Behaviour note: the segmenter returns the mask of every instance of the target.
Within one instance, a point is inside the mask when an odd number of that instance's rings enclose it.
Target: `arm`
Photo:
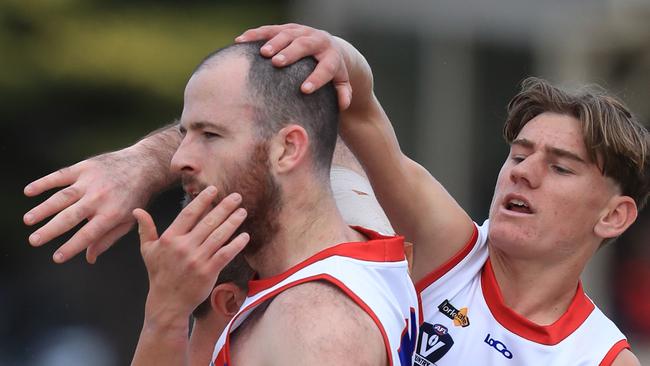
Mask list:
[[[636,356],[628,349],[623,349],[617,356],[614,360],[611,365],[614,366],[640,366],[640,362]]]
[[[270,39],[267,43],[271,48],[262,48],[262,54],[273,57],[274,64],[282,66],[308,55],[314,55],[320,63],[302,87],[303,92],[310,92],[332,79],[337,84],[349,82],[354,93],[348,108],[342,112],[340,131],[342,137],[361,163],[381,204],[397,233],[404,235],[407,241],[414,243],[413,280],[418,281],[462,249],[472,235],[473,227],[471,219],[435,178],[424,168],[402,153],[390,121],[374,94],[372,73],[364,57],[348,43],[323,32],[307,27],[289,24],[282,26],[266,26],[244,32],[238,41],[264,39]],[[338,86],[340,104],[345,98],[340,95],[347,90]],[[311,87],[304,87],[309,83]]]
[[[131,212],[134,208],[144,206],[152,196],[170,186],[179,178],[169,171],[170,161],[181,140],[176,124],[154,132],[132,146],[121,150],[93,157],[45,176],[27,185],[24,190],[25,195],[33,197],[53,188],[64,187],[24,215],[25,225],[34,225],[55,214],[57,215],[32,234],[29,238],[30,245],[40,246],[56,238],[75,227],[85,219],[89,220],[72,237],[57,250],[53,257],[55,262],[62,263],[87,248],[86,257],[89,263],[94,263],[96,258],[130,230],[134,222]]]
[[[145,319],[133,360],[131,365],[187,365],[189,361],[188,318],[195,307],[208,297],[220,272],[231,259],[244,248],[249,238],[247,233],[238,234],[228,245],[224,245],[243,221],[247,211],[238,207],[241,202],[241,195],[231,194],[212,209],[212,205],[217,193],[215,187],[208,187],[183,210],[165,232],[159,238],[154,223],[150,215],[145,210],[137,209],[132,213],[138,221],[142,255],[149,277],[149,290],[145,307]]]

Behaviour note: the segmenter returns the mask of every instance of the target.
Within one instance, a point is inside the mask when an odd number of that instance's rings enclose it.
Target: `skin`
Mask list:
[[[386,364],[387,357],[381,335],[371,318],[339,290],[320,283],[307,283],[281,294],[267,307],[255,311],[254,321],[247,321],[233,334],[232,349],[234,359],[246,354],[246,364],[286,365],[298,360],[303,364],[322,364],[323,360],[361,364]],[[171,162],[171,170],[181,175],[187,193],[193,197],[200,186],[214,184],[221,187],[225,183],[224,172],[236,168],[252,156],[257,136],[244,89],[248,63],[240,56],[230,55],[196,73],[187,84],[181,123],[183,139]],[[277,233],[262,240],[266,245],[244,257],[262,279],[278,274],[327,247],[343,242],[366,240],[363,236],[348,227],[337,210],[328,187],[314,171],[306,132],[299,125],[288,125],[270,139],[268,148],[269,172],[279,185],[282,198],[291,191],[291,199],[282,203],[276,219],[282,224]],[[142,250],[147,268],[159,268],[166,263],[180,262],[181,265],[165,265],[163,270],[149,270],[151,286],[145,311],[145,322],[133,364],[183,365],[189,362],[187,336],[187,316],[208,294],[218,272],[213,270],[206,272],[197,266],[196,256],[190,251],[149,254]],[[269,337],[267,333],[322,319],[324,314],[337,320],[335,328],[321,324],[301,337]],[[217,227],[221,234],[214,234],[214,240],[221,243],[235,230],[233,221],[211,218],[209,214],[200,221]],[[188,215],[184,211],[197,206],[193,203],[206,195],[206,189],[180,213],[179,219]],[[344,345],[362,343],[368,351],[363,353]],[[222,201],[215,209],[227,204],[240,195],[232,194]],[[298,313],[290,313],[282,310],[291,306],[304,310]],[[197,243],[185,242],[172,236],[181,245],[197,247]],[[327,347],[314,347],[324,338],[328,338]],[[325,295],[329,301],[314,303],[314,299]],[[183,284],[191,282],[192,286],[182,292]],[[275,352],[261,354],[262,349],[275,349]],[[340,353],[332,354],[330,347],[340,349]],[[205,215],[199,210],[192,209],[192,214]],[[310,190],[298,189],[309,185]],[[146,223],[140,216],[137,221]],[[232,215],[240,219],[236,211]]]
[[[209,311],[201,317],[195,319],[189,343],[189,364],[192,366],[204,366],[209,364],[214,350],[214,347],[221,333],[225,328],[231,319],[237,312],[246,297],[246,291],[231,282],[218,284],[210,294],[210,303],[211,307]]]
[[[578,121],[571,117],[544,113],[523,128],[500,172],[490,213],[491,221],[488,246],[497,281],[502,291],[505,303],[524,316],[540,324],[551,324],[567,310],[578,283],[580,274],[603,240],[621,235],[636,220],[637,210],[633,199],[621,194],[616,184],[600,173],[597,163],[588,160]],[[342,116],[340,133],[364,168],[383,207],[396,231],[415,244],[412,278],[417,282],[465,246],[473,230],[472,222],[464,211],[436,180],[422,167],[402,153],[389,120],[372,92],[372,74],[366,61],[351,45],[322,31],[293,24],[277,26],[265,26],[246,31],[236,40],[241,41],[268,40],[260,51],[280,67],[307,55],[318,55],[324,65],[321,72],[312,74],[303,86],[303,92],[310,92],[331,79],[339,83],[350,83],[355,94]],[[529,200],[534,212],[525,214],[507,210],[504,201],[511,198]],[[639,362],[629,350],[624,350],[616,357],[615,365],[635,365]],[[581,163],[567,156],[579,157]]]

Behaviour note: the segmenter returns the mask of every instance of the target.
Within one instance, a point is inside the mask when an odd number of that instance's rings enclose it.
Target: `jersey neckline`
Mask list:
[[[280,274],[264,279],[256,279],[249,281],[248,285],[249,289],[248,294],[249,298],[279,283],[300,270],[314,263],[332,256],[342,256],[360,260],[375,262],[397,262],[405,260],[404,245],[404,238],[401,236],[389,236],[383,235],[372,230],[357,226],[351,227],[366,236],[370,240],[363,242],[345,242],[325,249],[317,253]]]
[[[554,323],[546,326],[536,324],[517,313],[505,304],[493,271],[490,259],[488,257],[481,274],[481,286],[486,303],[493,317],[503,326],[510,331],[522,337],[534,342],[547,345],[554,345],[559,343],[579,328],[593,311],[595,306],[584,292],[581,282],[579,282],[573,299],[566,312]]]

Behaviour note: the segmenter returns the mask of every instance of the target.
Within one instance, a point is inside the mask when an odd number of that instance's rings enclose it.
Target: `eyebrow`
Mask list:
[[[545,150],[552,155],[562,158],[566,158],[584,164],[588,164],[585,160],[578,155],[572,152],[567,150],[554,147],[546,147]],[[534,148],[535,143],[529,140],[524,138],[513,140],[510,146],[515,145],[522,146],[522,147],[530,149]]]
[[[205,121],[192,121],[194,122],[189,122],[187,127],[186,127],[181,124],[180,129],[183,130],[200,130],[208,128],[211,129],[215,130],[220,133],[222,133],[226,131],[224,127],[211,122]]]

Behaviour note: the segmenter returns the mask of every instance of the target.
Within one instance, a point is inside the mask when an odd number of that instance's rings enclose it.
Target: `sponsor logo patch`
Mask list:
[[[414,365],[421,366],[432,366],[444,356],[449,350],[453,346],[454,342],[446,327],[437,323],[433,325],[425,322],[421,325],[418,340],[418,344],[415,356],[414,357]]]
[[[492,339],[490,335],[489,332],[484,340],[484,343],[488,344],[505,357],[509,359],[513,359],[513,355],[511,351],[509,351],[504,343],[493,338]]]
[[[470,325],[468,314],[468,308],[464,307],[459,310],[450,303],[448,299],[445,299],[438,307],[439,311],[443,314],[449,318],[453,320],[453,324],[456,326],[466,327]]]

